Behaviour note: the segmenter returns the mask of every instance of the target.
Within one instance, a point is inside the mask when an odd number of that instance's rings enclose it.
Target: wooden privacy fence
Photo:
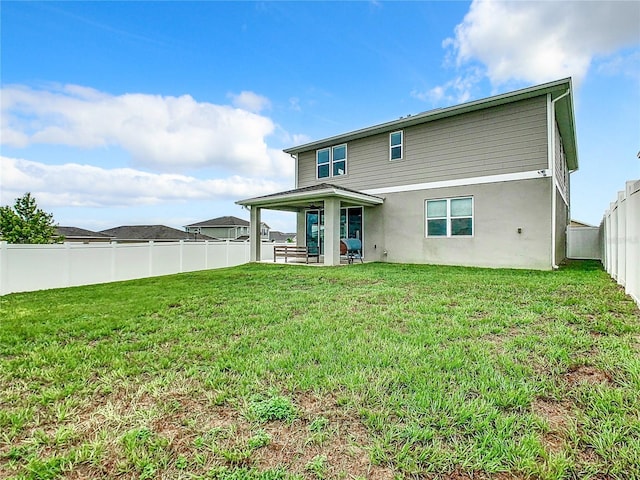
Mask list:
[[[640,180],[626,182],[625,190],[618,192],[617,200],[611,203],[609,208],[605,213],[601,226],[603,230],[603,263],[606,270],[619,284],[625,287],[625,291],[640,305]]]
[[[220,241],[192,242],[177,241],[172,242],[118,243],[104,244],[100,243],[86,244],[68,242],[63,244],[41,245],[28,245],[0,243],[0,295],[17,292],[22,292],[111,282],[232,266],[247,263],[250,257],[249,242]],[[271,259],[271,249],[263,248],[263,260]]]

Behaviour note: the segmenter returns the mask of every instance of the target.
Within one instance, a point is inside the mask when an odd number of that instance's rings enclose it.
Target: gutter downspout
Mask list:
[[[551,101],[551,93],[548,94],[548,104],[549,108],[548,123],[548,134],[550,139],[549,156],[549,167],[551,171],[552,190],[551,207],[552,211],[551,220],[552,218],[551,231],[551,257],[552,269],[557,269],[556,258],[556,239],[557,235],[556,218],[556,210],[557,206],[556,193],[556,161],[555,157],[556,147],[555,129],[556,125],[555,116],[555,105],[558,101],[571,93],[571,88],[568,88],[566,92],[555,99]]]
[[[294,188],[298,189],[298,155],[296,154],[290,154],[290,157],[294,159]]]

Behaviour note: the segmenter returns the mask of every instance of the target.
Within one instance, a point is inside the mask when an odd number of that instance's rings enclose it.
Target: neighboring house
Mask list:
[[[63,236],[65,242],[82,243],[107,243],[111,241],[112,237],[99,232],[92,231],[76,227],[60,226],[56,226],[56,235]]]
[[[208,235],[219,239],[236,240],[242,240],[248,238],[250,228],[250,222],[246,220],[233,216],[225,216],[199,222],[185,226],[185,232]],[[261,228],[260,235],[263,240],[268,240],[270,228],[266,223],[261,222]]]
[[[163,225],[139,225],[135,226],[121,226],[99,232],[112,237],[112,241],[122,243],[145,242],[152,241],[163,242],[178,241],[182,240],[189,241],[193,241],[216,240],[216,239],[205,235],[189,233]]]
[[[262,208],[297,212],[297,243],[323,255],[326,266],[340,264],[340,238],[359,237],[363,243],[363,256],[368,261],[377,261],[545,269],[556,267],[566,257],[566,228],[569,223],[569,174],[578,168],[571,79],[565,79],[454,106],[438,109],[286,149],[295,160],[295,190],[235,202],[251,209],[251,224],[259,224]],[[260,242],[251,242],[251,260],[260,259]],[[252,227],[250,234],[253,240],[260,232]]]
[[[279,243],[285,243],[289,242],[294,243],[296,242],[296,233],[284,233],[279,231],[275,231],[271,230],[269,233],[269,241]]]
[[[579,227],[598,228],[593,225],[588,224],[577,220],[572,219],[570,222],[570,226],[573,227]]]

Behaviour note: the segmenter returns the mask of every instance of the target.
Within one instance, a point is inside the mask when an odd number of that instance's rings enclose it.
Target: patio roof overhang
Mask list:
[[[322,183],[317,185],[297,189],[238,201],[234,203],[242,206],[263,208],[274,210],[297,211],[314,207],[318,207],[327,199],[332,198],[336,198],[340,200],[341,205],[347,206],[351,205],[356,206],[373,206],[380,205],[384,202],[384,198],[368,194],[331,184]]]

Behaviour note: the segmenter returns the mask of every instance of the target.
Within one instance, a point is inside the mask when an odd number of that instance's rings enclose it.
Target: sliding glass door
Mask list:
[[[306,212],[306,246],[308,247],[309,253],[316,254],[324,254],[324,210],[310,210]]]
[[[362,240],[362,232],[363,218],[362,220],[363,211],[362,207],[341,208],[340,233],[340,238],[356,238]]]
[[[310,253],[315,253],[324,254],[324,210],[319,209],[315,210],[308,210],[306,213],[306,243]],[[349,207],[340,209],[340,238],[356,238],[363,241],[363,207]]]

